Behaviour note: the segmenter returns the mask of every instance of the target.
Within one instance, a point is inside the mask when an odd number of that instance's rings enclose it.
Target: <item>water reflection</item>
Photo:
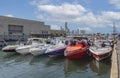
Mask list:
[[[30,60],[32,56],[33,55],[22,55],[18,54],[20,55],[16,58],[15,59],[16,64],[17,63],[21,63],[28,62],[28,64]]]
[[[73,72],[77,72],[84,71],[82,72],[86,71],[87,66],[86,66],[88,62],[87,61],[86,59],[80,60],[67,60],[66,58],[65,65],[65,73]]]
[[[10,54],[6,53],[2,53],[1,51],[1,55],[2,55],[0,58],[1,63],[3,60],[4,62],[7,61],[12,60],[18,57],[20,55],[15,53],[11,54],[10,52]]]
[[[0,77],[2,78],[86,78],[90,77],[93,78],[109,78],[110,72],[110,60],[105,60],[101,62],[97,62],[97,61],[89,57],[81,58],[83,59],[73,60],[69,60],[64,57],[52,58],[50,58],[46,55],[42,55],[37,57],[33,57],[35,56],[28,54],[30,55],[23,55],[17,54],[9,55],[1,52],[0,59]],[[9,77],[7,77],[6,73],[7,75],[8,73]]]
[[[90,63],[90,67],[92,71],[96,73],[98,75],[102,75],[106,74],[110,72],[111,63],[110,59],[105,59],[107,60],[104,60],[100,62],[96,61],[97,60],[92,60]]]
[[[31,58],[29,64],[32,65],[36,64],[41,62],[42,63],[44,64],[48,58],[48,56],[46,55],[43,55],[39,56],[35,56],[37,57],[33,56]]]
[[[63,56],[56,58],[50,58],[46,61],[46,65],[47,67],[55,65],[61,66],[59,65],[64,65],[65,57],[61,57]]]

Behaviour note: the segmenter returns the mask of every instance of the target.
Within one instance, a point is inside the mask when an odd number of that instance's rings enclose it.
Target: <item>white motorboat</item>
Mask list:
[[[4,52],[15,52],[17,47],[20,45],[9,45],[2,48],[3,53]]]
[[[45,45],[40,45],[30,48],[30,53],[34,55],[35,56],[36,56],[40,55],[45,54],[46,51],[51,50],[49,49],[55,45],[55,41],[52,39],[49,38],[44,41],[46,42]]]
[[[8,45],[2,48],[2,51],[5,52],[16,52],[16,48],[20,46],[23,46],[25,44],[21,44],[19,40],[18,43],[17,41],[15,45]]]
[[[106,45],[102,46],[93,46],[89,47],[89,50],[94,58],[99,61],[104,59],[111,55],[112,51],[112,47],[107,43],[103,43]]]
[[[39,55],[45,54],[45,52],[47,49],[47,47],[43,46],[39,46],[31,48],[30,49],[30,53],[34,55],[34,56],[38,56]]]
[[[30,53],[30,50],[31,48],[43,45],[44,47],[45,42],[44,44],[44,39],[42,38],[29,38],[26,44],[26,45],[18,47],[17,49],[16,47],[16,52],[17,52],[21,54],[26,54]]]

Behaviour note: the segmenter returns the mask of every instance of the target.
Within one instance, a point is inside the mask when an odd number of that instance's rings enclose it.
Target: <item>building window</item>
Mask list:
[[[42,30],[42,32],[41,30],[42,34],[48,34],[48,31]]]
[[[22,35],[23,33],[23,26],[19,25],[8,25],[8,30],[9,34],[14,34],[19,35],[17,34]]]

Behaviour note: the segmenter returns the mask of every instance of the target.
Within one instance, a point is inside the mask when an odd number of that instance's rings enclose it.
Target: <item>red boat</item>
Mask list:
[[[89,46],[89,50],[94,58],[98,61],[100,61],[110,56],[112,52],[112,46],[111,48],[110,43],[106,42],[104,42],[104,47],[103,44],[98,46],[95,45],[90,47]],[[98,44],[97,43],[97,45],[98,45]]]
[[[88,47],[88,43],[83,41],[82,42],[72,45],[68,46],[64,52],[64,56],[70,60],[72,60],[84,57],[85,55],[86,57]]]
[[[107,47],[101,48],[90,47],[89,49],[92,54],[93,57],[98,61],[100,61],[110,56],[112,52],[112,48],[111,47]]]

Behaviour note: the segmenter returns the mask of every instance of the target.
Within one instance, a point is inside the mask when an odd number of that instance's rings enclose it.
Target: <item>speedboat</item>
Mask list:
[[[46,53],[44,52],[48,49],[44,46],[39,46],[38,44],[38,46],[31,48],[30,49],[30,53],[34,55],[35,56],[41,55]]]
[[[112,47],[107,43],[109,42],[99,45],[97,44],[90,47],[89,46],[89,50],[94,58],[98,61],[102,60],[110,56],[112,52]]]
[[[70,60],[72,60],[85,57],[87,53],[88,46],[87,43],[84,43],[84,47],[82,43],[78,43],[80,44],[72,45],[68,46],[64,52],[64,56]]]
[[[50,44],[45,53],[50,57],[52,57],[63,56],[64,55],[64,51],[66,48],[66,46],[62,40],[58,41],[60,40],[55,40],[57,41],[53,42],[53,44]]]
[[[44,39],[42,38],[29,38],[26,44],[26,45],[18,47],[17,49],[16,47],[16,52],[17,52],[21,54],[29,54],[30,52],[30,50],[31,48],[43,45],[44,47]]]
[[[67,59],[69,59],[69,60],[74,60],[74,59],[82,58],[85,57],[87,53],[87,49],[88,49],[88,44],[85,38],[85,40],[80,41],[81,39],[84,39],[82,37],[80,37],[80,40],[78,38],[77,41],[73,39],[73,41],[71,41],[71,45],[67,46],[66,50],[64,51],[64,55]],[[79,37],[78,37],[79,38]]]
[[[16,52],[16,48],[20,45],[9,45],[2,48],[3,53],[4,52]]]
[[[23,46],[23,44],[21,44],[18,40],[15,45],[8,45],[2,48],[2,51],[5,52],[16,52],[16,48],[20,46]]]

